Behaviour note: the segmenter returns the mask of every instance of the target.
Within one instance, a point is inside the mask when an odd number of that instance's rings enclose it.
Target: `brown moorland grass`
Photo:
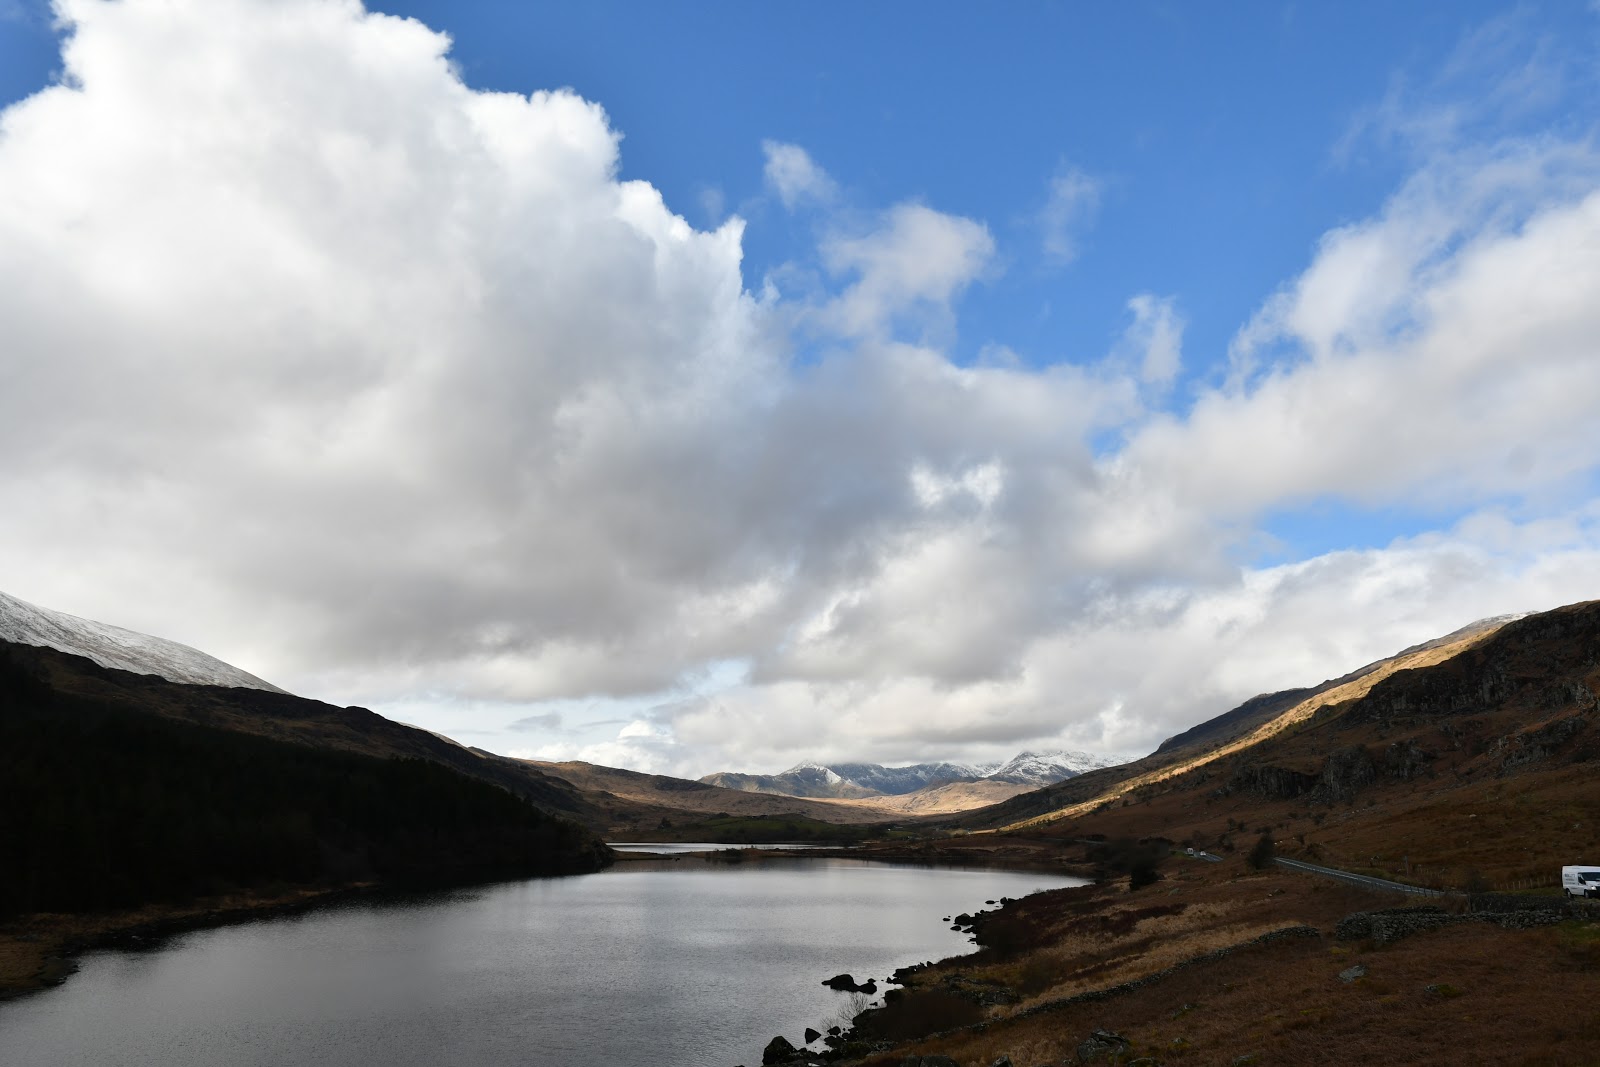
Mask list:
[[[1330,806],[1299,799],[1271,800],[1249,795],[1218,797],[1201,789],[1179,789],[1051,828],[1051,835],[1066,838],[1097,833],[1113,837],[1158,833],[1178,844],[1192,844],[1226,855],[1245,853],[1263,828],[1272,832],[1279,855],[1423,885],[1460,889],[1475,871],[1497,888],[1524,888],[1540,882],[1553,885],[1562,864],[1600,862],[1600,786],[1593,762],[1535,766],[1509,774],[1487,773],[1457,777],[1448,765],[1436,769],[1435,777],[1375,787],[1346,807]]]
[[[1333,940],[1333,925],[1349,912],[1405,905],[1408,901],[1286,871],[1249,872],[1239,859],[1215,867],[1178,859],[1167,863],[1168,880],[1134,893],[1110,884],[1040,895],[1007,908],[1036,935],[939,964],[913,976],[917,989],[1010,988],[1026,994],[1020,1004],[988,1008],[984,1026],[906,1044],[862,1063],[885,1067],[913,1054],[948,1054],[960,1064],[986,1067],[1003,1054],[1019,1067],[1074,1062],[1077,1044],[1098,1027],[1129,1037],[1137,1053],[1167,1064],[1226,1064],[1251,1053],[1259,1065],[1436,1064],[1600,1064],[1600,926],[1574,922],[1522,932],[1476,923],[1438,929],[1386,945]],[[1316,926],[1324,936],[1263,944],[1187,967],[1119,997],[1049,1009],[1047,1005],[1087,988],[1104,988],[1292,922]],[[1357,963],[1367,967],[1367,976],[1347,984],[1338,974]]]

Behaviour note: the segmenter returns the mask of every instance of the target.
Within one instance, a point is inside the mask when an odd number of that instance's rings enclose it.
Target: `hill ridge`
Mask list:
[[[188,645],[35,605],[0,591],[0,640],[38,647],[46,647],[88,659],[102,667],[154,675],[179,684],[217,685],[282,693],[286,691],[235,666]]]

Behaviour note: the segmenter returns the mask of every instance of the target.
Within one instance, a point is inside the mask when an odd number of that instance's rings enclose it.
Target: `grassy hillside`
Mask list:
[[[1593,773],[1600,749],[1600,613],[1599,601],[1458,632],[1313,689],[1297,701],[1280,694],[1247,704],[1250,715],[1225,714],[1216,729],[1196,728],[1189,743],[1171,746],[1132,764],[1082,776],[960,818],[958,828],[1038,833],[1069,840],[1094,836],[1159,838],[1225,853],[1250,846],[1263,831],[1274,836],[1280,854],[1427,884],[1458,887],[1480,877],[1507,887],[1551,880],[1562,863],[1595,862],[1594,831],[1600,824],[1600,788]]]

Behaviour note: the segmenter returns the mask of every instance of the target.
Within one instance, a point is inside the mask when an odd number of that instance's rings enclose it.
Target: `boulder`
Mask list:
[[[1361,964],[1357,964],[1339,973],[1339,978],[1342,982],[1349,983],[1353,982],[1363,977],[1367,974],[1367,968]]]
[[[763,1050],[762,1064],[766,1067],[786,1063],[794,1057],[798,1050],[783,1036],[779,1035],[774,1037]]]
[[[1088,1063],[1116,1056],[1120,1056],[1129,1050],[1131,1046],[1127,1039],[1115,1033],[1104,1030],[1094,1030],[1090,1036],[1080,1043],[1075,1054],[1079,1063]]]
[[[813,1028],[807,1027],[803,1035],[805,1043],[808,1045],[816,1041],[822,1036],[821,1033]]]

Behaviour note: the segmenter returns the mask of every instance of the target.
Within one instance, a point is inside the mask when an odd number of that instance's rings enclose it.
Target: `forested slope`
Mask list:
[[[0,643],[0,873],[0,914],[48,910],[92,910],[185,899],[229,890],[373,882],[397,885],[434,885],[598,869],[610,853],[589,831],[501,788],[424,759],[376,757],[182,721],[152,713],[150,686],[134,687],[141,700],[119,699],[114,684],[86,694],[52,684],[63,663],[44,669],[34,649]],[[84,671],[105,670],[83,661]]]

